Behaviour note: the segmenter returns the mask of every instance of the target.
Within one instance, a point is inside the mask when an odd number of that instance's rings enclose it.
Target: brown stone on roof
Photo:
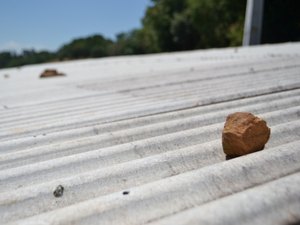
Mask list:
[[[226,155],[232,157],[240,156],[261,150],[263,150],[265,145],[269,139],[270,135],[270,129],[264,120],[253,115],[253,114],[246,112],[236,112],[228,116],[225,123],[222,135],[222,140],[223,150]]]
[[[55,69],[47,69],[45,70],[44,70],[42,74],[41,73],[40,78],[45,78],[59,76],[64,76],[65,74],[59,72]]]

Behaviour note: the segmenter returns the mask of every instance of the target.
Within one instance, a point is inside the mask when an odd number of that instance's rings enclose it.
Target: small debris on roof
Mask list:
[[[258,151],[263,150],[265,145],[269,139],[270,135],[270,128],[267,126],[266,121],[247,112],[235,112],[237,113],[230,114],[227,118],[224,127],[222,136],[222,140],[223,150],[226,155],[230,157],[242,156],[243,155]]]
[[[57,196],[57,198],[62,196],[64,191],[64,187],[62,185],[58,185],[54,191],[53,194],[56,198]]]
[[[45,78],[59,76],[65,76],[65,74],[59,72],[55,69],[45,69],[44,71],[40,76],[40,78]]]
[[[4,78],[7,79],[10,77],[9,74],[4,74]]]

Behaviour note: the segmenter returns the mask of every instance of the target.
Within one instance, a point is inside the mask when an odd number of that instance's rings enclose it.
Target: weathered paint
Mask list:
[[[300,43],[209,50],[139,56],[94,59],[36,65],[0,70],[0,194],[0,224],[141,224],[145,223],[164,224],[196,224],[200,221],[206,224],[240,224],[244,223],[263,224],[290,223],[299,218],[299,194],[298,190],[300,165]],[[263,151],[226,161],[221,144],[221,132],[227,115],[237,111],[248,111],[265,119],[271,128],[271,138]],[[40,80],[39,75],[45,68],[56,68],[67,76]],[[229,215],[222,208],[229,208]]]

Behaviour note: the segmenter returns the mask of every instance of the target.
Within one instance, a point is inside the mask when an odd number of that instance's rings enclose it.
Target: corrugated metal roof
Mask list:
[[[0,114],[0,223],[23,224],[224,224],[287,224],[300,220],[300,97],[300,42],[252,47],[204,50],[176,53],[83,60],[27,66],[0,70],[1,105]],[[226,115],[238,111],[248,111],[263,117],[271,128],[271,138],[265,150],[241,157],[226,161],[221,144],[221,134]],[[45,68],[54,68],[68,75],[64,77],[39,79],[39,75]],[[57,190],[55,198],[54,192],[60,184],[63,188],[63,195]]]

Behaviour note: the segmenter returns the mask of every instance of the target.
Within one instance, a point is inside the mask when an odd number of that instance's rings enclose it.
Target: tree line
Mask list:
[[[0,68],[9,67],[14,67],[29,64],[87,58],[94,58],[110,56],[141,54],[210,48],[215,47],[239,46],[242,42],[243,30],[246,5],[246,0],[151,0],[151,5],[147,8],[143,18],[141,28],[118,34],[115,40],[108,39],[99,34],[83,38],[78,38],[64,45],[55,52],[26,50],[19,54],[12,52],[4,52],[0,53]],[[265,42],[277,42],[276,37],[281,37],[280,41],[284,41],[286,37],[293,35],[295,40],[299,40],[299,14],[297,11],[300,5],[300,1],[292,0],[283,1],[279,0],[266,0],[264,25],[267,29],[264,30],[262,40]],[[288,14],[281,23],[278,16],[282,14],[284,6],[290,10],[285,13]],[[280,27],[281,35],[274,36],[274,30],[278,29],[278,24],[288,23],[289,25]],[[281,33],[291,26],[298,26],[298,30],[291,32]],[[294,23],[288,22],[289,18],[293,18]]]

